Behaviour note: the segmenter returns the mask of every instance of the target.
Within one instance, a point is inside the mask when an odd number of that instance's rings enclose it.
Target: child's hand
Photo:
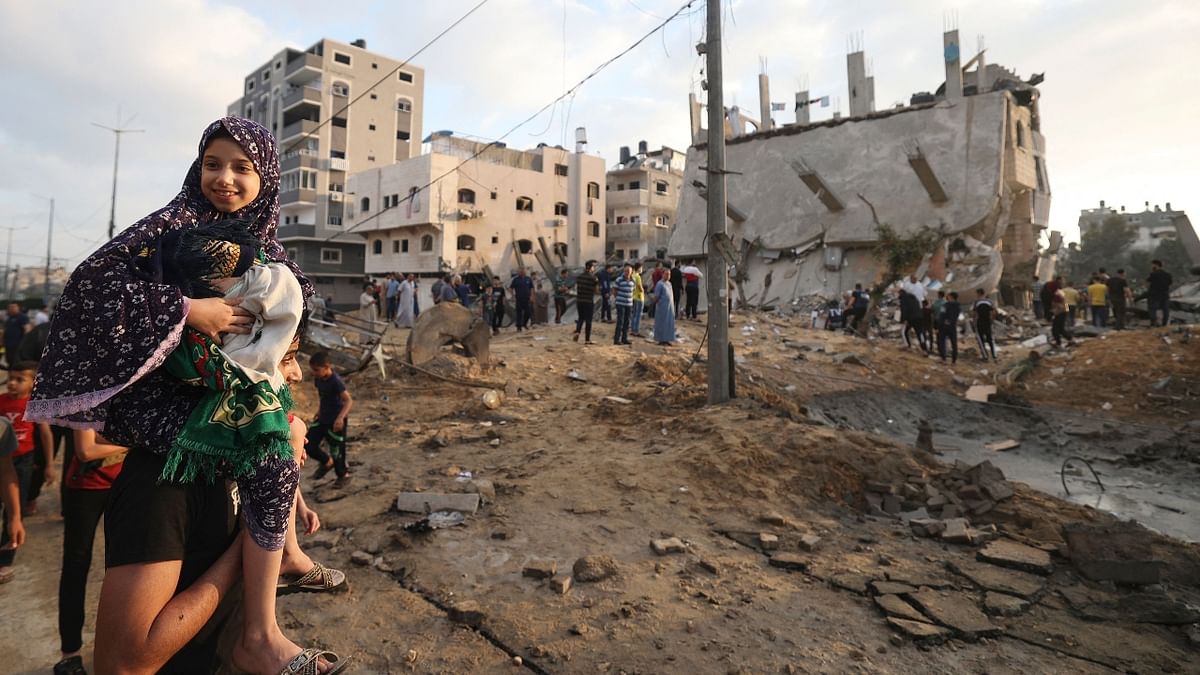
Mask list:
[[[8,521],[8,526],[10,541],[2,550],[14,550],[25,544],[26,534],[21,518],[10,518]]]
[[[58,476],[56,471],[52,465],[48,465],[44,471],[44,485],[49,486],[53,485],[57,480]]]
[[[317,512],[309,509],[303,501],[299,501],[296,507],[297,525],[303,529],[305,535],[309,535],[313,534],[319,530],[321,524]]]
[[[251,313],[239,307],[242,300],[238,298],[208,298],[191,300],[185,324],[213,339],[216,343],[221,344],[220,333],[248,334],[253,321]]]

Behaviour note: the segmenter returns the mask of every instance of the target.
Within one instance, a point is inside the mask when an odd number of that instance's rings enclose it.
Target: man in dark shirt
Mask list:
[[[870,300],[869,294],[863,290],[861,283],[856,283],[852,296],[850,306],[847,312],[849,316],[847,324],[847,329],[851,332],[858,334],[863,334],[863,328],[861,324],[865,318]]]
[[[677,318],[681,313],[680,300],[683,295],[686,281],[678,258],[674,263],[674,267],[671,270],[670,280],[672,287],[672,292]]]
[[[610,296],[612,289],[612,285],[615,280],[612,265],[606,264],[597,276],[601,298],[600,319],[601,323],[613,323],[612,308]]]
[[[1169,326],[1169,295],[1173,279],[1171,275],[1163,269],[1163,263],[1159,260],[1153,260],[1151,273],[1147,279],[1148,284],[1147,301],[1152,326],[1156,325]],[[1162,314],[1162,323],[1157,325],[1156,321],[1160,309]]]
[[[577,318],[575,331],[573,338],[575,342],[579,340],[581,328],[584,328],[585,344],[593,344],[591,337],[594,309],[594,297],[600,282],[594,273],[595,261],[586,261],[584,272],[576,277],[575,282]]]
[[[1044,314],[1043,318],[1048,321],[1052,321],[1053,317],[1052,311],[1050,307],[1054,300],[1055,294],[1062,286],[1062,281],[1060,276],[1059,278],[1050,280],[1043,284],[1040,292]]]
[[[534,286],[532,279],[527,276],[525,267],[519,267],[517,276],[513,278],[510,284],[515,302],[515,321],[518,333],[526,328],[532,316],[532,294]]]
[[[504,318],[506,293],[501,280],[500,276],[493,276],[493,283],[489,291],[490,296],[491,318],[491,323],[493,335],[498,335]]]
[[[10,366],[16,362],[20,344],[26,333],[30,331],[32,327],[29,318],[22,310],[21,306],[15,302],[10,302],[7,307],[7,315],[4,332],[4,344],[7,362]]]
[[[990,348],[991,360],[997,361],[992,328],[992,324],[995,307],[991,300],[986,295],[985,291],[981,288],[976,291],[977,298],[972,309],[976,334],[980,349],[981,356],[986,363],[988,359],[988,351]]]
[[[1107,283],[1108,289],[1108,296],[1111,306],[1116,330],[1123,330],[1125,326],[1125,315],[1127,304],[1127,296],[1129,288],[1124,269],[1118,269],[1116,276],[1110,277]]]
[[[953,291],[948,294],[947,299],[942,308],[941,319],[938,323],[938,351],[943,363],[946,359],[946,343],[948,339],[951,346],[951,363],[956,365],[958,350],[957,341],[958,321],[961,311],[958,293]]]

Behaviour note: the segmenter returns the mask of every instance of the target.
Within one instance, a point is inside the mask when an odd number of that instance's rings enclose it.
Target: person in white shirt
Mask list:
[[[916,297],[918,306],[920,306],[927,298],[927,288],[917,278],[915,274],[911,274],[902,284],[903,290],[908,293]]]

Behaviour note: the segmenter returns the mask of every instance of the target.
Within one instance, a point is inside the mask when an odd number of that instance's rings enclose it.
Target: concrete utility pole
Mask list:
[[[710,404],[723,403],[730,399],[730,367],[728,329],[727,284],[727,267],[724,257],[717,248],[717,235],[724,237],[726,230],[725,123],[724,117],[721,26],[722,0],[707,0],[707,37],[705,43],[708,102],[707,183],[707,242],[708,366],[708,400]]]
[[[46,260],[45,266],[44,295],[43,300],[49,303],[50,289],[50,277],[52,258],[52,247],[54,219],[55,198],[32,193],[29,194],[39,198],[48,200],[50,202]]]
[[[108,231],[108,238],[111,239],[115,236],[115,203],[117,191],[117,184],[119,160],[119,154],[121,134],[126,133],[141,133],[145,130],[119,128],[120,124],[120,112],[118,109],[118,128],[109,127],[92,121],[92,125],[109,131],[114,133],[115,140],[114,157],[114,162],[110,216]]]
[[[11,264],[12,242],[13,231],[27,229],[24,227],[9,226],[1,229],[8,229],[8,240],[5,259],[4,271],[3,276],[0,280],[0,288],[6,296],[10,291],[9,276],[12,269]]]

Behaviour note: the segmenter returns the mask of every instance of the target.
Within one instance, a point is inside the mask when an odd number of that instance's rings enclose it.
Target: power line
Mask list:
[[[318,123],[311,133],[315,132],[343,113],[378,86],[389,79],[448,33],[468,18],[491,0],[481,0],[472,8],[422,46],[415,52],[373,84],[365,89],[325,120]],[[287,148],[280,156],[286,155],[305,143],[306,139],[302,138]]]
[[[647,33],[640,37],[628,47],[602,63],[573,86],[504,133],[499,137],[487,143],[451,169],[412,191],[406,196],[354,225],[344,231],[333,234],[322,240],[326,242],[354,231],[424,191],[480,156],[489,149],[495,147],[506,138],[563,100],[577,92],[581,87],[609,66],[639,46],[650,37],[662,29],[699,0],[688,0],[669,16]]]

